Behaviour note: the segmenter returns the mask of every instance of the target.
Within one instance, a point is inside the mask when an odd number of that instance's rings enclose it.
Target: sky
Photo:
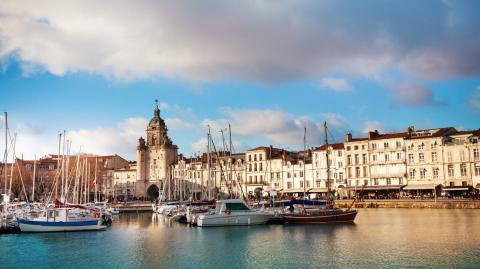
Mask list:
[[[218,148],[222,148],[221,130],[228,141],[228,123],[231,127],[234,151],[239,152],[261,145],[271,145],[292,150],[303,149],[303,127],[307,127],[307,147],[319,146],[324,140],[323,122],[327,120],[330,142],[342,142],[346,132],[362,137],[369,131],[391,132],[402,131],[411,126],[420,129],[452,126],[459,130],[480,129],[480,3],[475,1],[221,1],[17,1],[2,0],[0,4],[0,111],[8,112],[10,138],[16,137],[16,156],[29,159],[57,152],[58,134],[65,130],[71,145],[71,153],[117,154],[133,161],[138,138],[144,135],[157,99],[171,138],[181,152],[190,157],[205,151],[208,125]],[[2,137],[5,130],[2,113],[0,129]]]

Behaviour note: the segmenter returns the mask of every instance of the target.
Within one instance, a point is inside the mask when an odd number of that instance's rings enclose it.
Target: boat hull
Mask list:
[[[105,230],[107,226],[100,225],[100,221],[96,220],[92,221],[66,222],[51,222],[39,221],[21,220],[17,220],[19,227],[21,232],[56,232],[79,231],[92,231]]]
[[[255,214],[246,214],[236,215],[235,214],[229,215],[200,215],[196,218],[197,226],[203,227],[224,226],[239,226],[258,225],[265,224],[274,216],[270,214],[263,214],[259,213]]]
[[[330,214],[314,214],[310,215],[306,214],[286,214],[283,216],[286,222],[291,223],[303,223],[307,224],[312,223],[310,224],[326,223],[349,222],[353,222],[358,212],[353,210],[351,211],[346,211]]]

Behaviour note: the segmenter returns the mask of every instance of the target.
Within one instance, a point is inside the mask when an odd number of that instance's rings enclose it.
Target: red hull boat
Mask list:
[[[284,214],[283,216],[286,222],[291,223],[302,223],[309,224],[307,223],[313,224],[326,223],[349,222],[353,222],[357,214],[357,210],[350,210],[344,211],[340,209],[327,209],[319,212],[309,213],[300,213]]]

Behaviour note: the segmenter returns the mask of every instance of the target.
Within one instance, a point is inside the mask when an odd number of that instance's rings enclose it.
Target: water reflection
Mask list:
[[[480,261],[479,228],[480,214],[474,210],[383,209],[365,209],[360,211],[355,224],[315,225],[274,225],[243,227],[226,227],[210,228],[192,227],[172,222],[170,218],[144,213],[129,213],[119,215],[111,228],[104,232],[0,235],[0,263],[3,268],[37,267],[54,268],[83,268],[87,267],[100,268],[264,268],[270,267],[283,268],[309,268],[328,267],[345,268],[412,267],[475,268]]]

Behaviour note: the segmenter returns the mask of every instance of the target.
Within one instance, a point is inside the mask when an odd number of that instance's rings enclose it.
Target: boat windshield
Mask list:
[[[249,210],[249,208],[243,203],[226,203],[226,208],[231,210],[234,211],[240,211]]]

